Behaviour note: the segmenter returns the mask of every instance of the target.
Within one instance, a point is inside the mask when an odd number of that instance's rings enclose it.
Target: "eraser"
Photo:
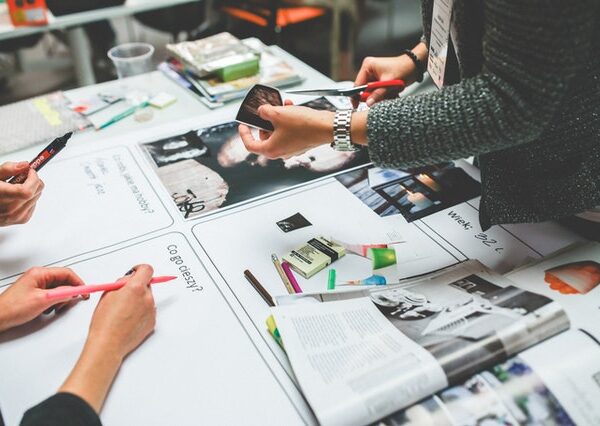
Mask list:
[[[170,94],[165,92],[162,92],[151,98],[149,102],[151,106],[158,108],[164,108],[170,105],[176,101],[177,99],[176,97]]]
[[[305,278],[309,278],[336,260],[345,255],[345,248],[321,236],[312,239],[302,246],[283,256],[283,260],[289,263],[292,269],[297,272]]]

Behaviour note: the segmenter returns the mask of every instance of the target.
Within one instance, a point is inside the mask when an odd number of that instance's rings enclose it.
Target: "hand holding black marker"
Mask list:
[[[69,132],[63,136],[55,139],[30,162],[30,168],[36,171],[38,171],[66,146],[67,141],[69,140],[73,133]],[[12,177],[6,182],[13,184],[23,184],[26,180],[29,173],[25,173]]]

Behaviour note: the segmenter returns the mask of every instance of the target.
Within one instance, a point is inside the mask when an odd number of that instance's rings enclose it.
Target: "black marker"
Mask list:
[[[63,136],[55,139],[29,163],[31,169],[38,171],[54,157],[59,152],[65,147],[68,140],[69,140],[73,133],[69,132]],[[27,179],[28,173],[24,173],[11,178],[6,182],[13,184],[22,184]]]

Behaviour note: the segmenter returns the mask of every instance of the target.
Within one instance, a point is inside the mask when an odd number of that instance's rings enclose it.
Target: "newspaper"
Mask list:
[[[351,292],[279,296],[273,314],[287,354],[297,379],[318,420],[324,425],[371,423],[447,387],[460,384],[475,374],[505,361],[519,352],[569,328],[568,318],[560,305],[547,297],[517,288],[511,282],[489,270],[479,262],[471,260],[432,275],[398,285]]]

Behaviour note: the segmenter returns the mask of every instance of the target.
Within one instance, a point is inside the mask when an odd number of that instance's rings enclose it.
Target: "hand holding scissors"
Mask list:
[[[350,88],[334,89],[317,89],[299,90],[287,91],[286,93],[292,94],[305,95],[328,96],[341,96],[348,97],[365,102],[373,91],[380,88],[388,88],[393,87],[398,88],[401,92],[405,87],[405,82],[402,80],[387,80],[385,81],[379,81],[370,83],[363,85]]]

